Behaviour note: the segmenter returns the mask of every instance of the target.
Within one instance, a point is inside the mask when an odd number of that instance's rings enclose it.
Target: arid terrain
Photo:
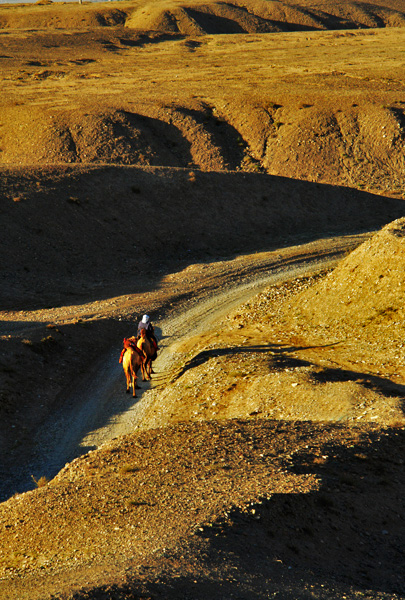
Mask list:
[[[2,224],[0,286],[0,600],[175,600],[179,599],[390,600],[405,598],[404,564],[405,290],[405,5],[403,0],[331,1],[327,0],[211,2],[170,0],[68,3],[43,0],[34,4],[0,5],[0,207]],[[151,314],[161,346],[151,382],[139,382],[136,399],[125,393],[124,374],[118,360],[123,337],[132,335],[142,314]]]

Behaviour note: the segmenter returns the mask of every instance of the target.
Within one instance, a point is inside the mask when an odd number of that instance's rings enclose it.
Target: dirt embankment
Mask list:
[[[403,299],[405,295],[405,219],[401,218],[387,225],[378,234],[350,254],[320,285],[316,286],[295,304],[295,312],[301,315],[308,327],[319,325],[327,329],[332,329],[338,338],[344,331],[353,335],[363,334],[371,339],[383,336],[385,331],[390,330],[392,336],[398,335],[398,343],[404,337],[402,329],[405,318]]]
[[[158,392],[154,403],[144,419],[148,426],[162,426],[166,423],[193,420],[260,417],[299,420],[344,422],[349,425],[370,422],[404,427],[404,396],[405,369],[403,312],[405,259],[404,244],[405,219],[400,219],[388,225],[368,241],[362,244],[328,273],[274,286],[232,312],[212,331],[180,341],[172,347],[172,376]]]

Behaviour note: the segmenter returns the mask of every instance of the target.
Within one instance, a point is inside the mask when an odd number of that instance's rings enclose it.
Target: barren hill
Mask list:
[[[118,6],[56,4],[0,8],[5,34],[0,41],[0,62],[2,83],[0,145],[0,164],[13,165],[92,163],[193,168],[207,171],[230,170],[257,172],[401,195],[404,187],[404,138],[403,62],[400,50],[404,43],[405,30],[401,27],[359,29],[360,23],[350,25],[356,28],[337,32],[332,27],[316,31],[312,25],[306,34],[295,31],[221,34],[221,29],[205,36],[142,25],[141,30],[124,25],[125,10],[147,17],[148,10],[159,11],[159,3],[149,7],[120,2]],[[225,3],[210,6],[197,3],[192,8],[213,20],[216,10],[227,11]],[[256,9],[234,5],[225,20],[229,24],[239,11],[253,19]],[[266,2],[266,10],[283,10],[285,22],[291,23],[287,7]],[[380,10],[381,5],[355,3],[353,10]],[[7,24],[7,20],[25,17],[30,25],[29,33],[16,22]],[[105,26],[97,25],[85,15],[104,15]],[[69,15],[81,20],[82,25],[68,21]],[[186,13],[184,6],[173,5],[174,9]],[[350,5],[332,4],[341,10]],[[309,6],[301,11],[308,17]]]
[[[206,34],[237,33],[257,33],[327,29],[348,29],[391,26],[400,27],[405,24],[405,13],[401,3],[395,2],[391,3],[347,2],[337,4],[333,2],[320,3],[314,2],[264,2],[260,0],[249,0],[235,3],[225,2],[195,2],[191,3],[179,2],[144,3],[140,8],[134,10],[126,22],[126,26],[139,29],[177,32],[192,36]]]
[[[385,227],[375,236],[353,252],[325,279],[297,300],[295,304],[296,309],[307,323],[333,329],[338,336],[341,330],[350,331],[351,335],[359,335],[366,330],[372,338],[371,330],[375,336],[378,330],[391,329],[393,336],[397,335],[399,340],[404,339],[403,325],[405,320],[404,304],[405,290],[405,219],[398,219]]]
[[[390,27],[403,27],[405,23],[405,12],[401,0],[362,0],[355,2],[347,0],[337,3],[330,0],[321,3],[311,0],[297,0],[278,2],[265,2],[261,0],[245,0],[234,3],[228,2],[208,2],[201,0],[191,2],[169,1],[165,0],[151,3],[146,0],[129,2],[125,0],[113,6],[100,4],[83,3],[79,9],[72,3],[37,2],[36,5],[2,6],[0,13],[0,27],[4,29],[41,29],[50,28],[73,29],[84,29],[122,25],[128,28],[145,31],[174,32],[190,36],[210,34],[247,33],[263,33],[289,31],[301,31]]]
[[[77,163],[82,164],[102,163],[144,166],[190,167],[206,171],[235,170],[250,172],[266,172],[273,175],[382,191],[388,190],[400,193],[404,179],[404,107],[399,100],[390,106],[358,105],[340,99],[338,108],[332,100],[320,99],[304,102],[278,95],[280,103],[246,100],[242,109],[241,100],[229,100],[218,109],[217,101],[208,103],[193,101],[185,105],[141,105],[135,110],[128,107],[113,108],[110,104],[71,107],[30,106],[6,106],[3,110],[2,143],[1,161],[4,165]],[[42,76],[49,78],[53,75],[47,70]]]

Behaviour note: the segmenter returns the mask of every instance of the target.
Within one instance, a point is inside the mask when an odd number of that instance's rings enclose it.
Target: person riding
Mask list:
[[[132,347],[136,349],[141,352],[146,360],[146,354],[143,348],[143,344],[146,337],[152,342],[157,352],[158,348],[157,340],[154,334],[154,328],[152,324],[148,315],[143,315],[143,319],[139,322],[137,336],[132,336],[129,338],[125,338],[123,343],[124,347],[120,355],[119,363],[122,363],[125,352],[127,348]]]
[[[142,330],[145,330],[147,337],[152,341],[154,345],[156,350],[159,350],[157,340],[154,333],[154,328],[150,319],[149,315],[145,314],[142,318],[138,325],[138,336],[141,334]]]
[[[143,327],[140,331],[140,334],[136,344],[138,349],[142,352],[143,355],[145,360],[147,359],[147,355],[145,350],[144,347],[145,342],[146,338],[146,331]]]

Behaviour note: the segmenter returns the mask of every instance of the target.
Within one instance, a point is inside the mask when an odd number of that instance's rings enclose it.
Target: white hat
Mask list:
[[[143,314],[142,322],[144,323],[148,323],[150,319],[150,317],[149,316],[145,314],[144,316]]]

